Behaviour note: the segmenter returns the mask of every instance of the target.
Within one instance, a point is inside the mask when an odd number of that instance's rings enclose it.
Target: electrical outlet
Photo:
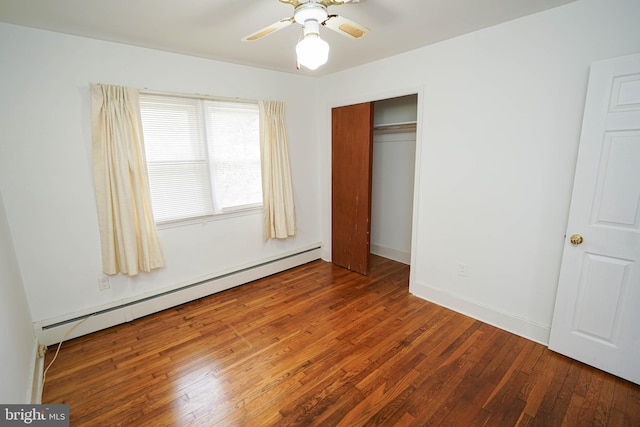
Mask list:
[[[46,353],[47,348],[44,344],[40,344],[38,348],[38,355],[40,358],[44,358]]]
[[[467,268],[466,264],[460,263],[458,265],[458,275],[461,276],[466,277],[467,275]]]
[[[106,290],[110,288],[110,284],[109,277],[105,275],[105,276],[100,277],[98,280],[99,288],[101,291]]]

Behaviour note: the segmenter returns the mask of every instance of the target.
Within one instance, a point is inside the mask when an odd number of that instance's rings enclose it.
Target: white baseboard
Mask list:
[[[370,244],[370,253],[377,255],[399,262],[410,265],[411,255],[410,253],[391,248],[378,245],[374,244]]]
[[[538,324],[525,319],[520,318],[509,313],[501,312],[489,307],[478,304],[442,290],[423,284],[410,284],[410,292],[419,297],[462,314],[525,338],[547,346],[549,341],[550,327]]]
[[[318,244],[272,258],[263,260],[204,278],[193,283],[178,285],[170,289],[165,289],[154,294],[145,294],[130,299],[122,300],[107,306],[95,307],[94,309],[34,323],[34,330],[39,342],[48,345],[91,333],[133,320],[154,313],[250,282],[321,258],[321,246]]]

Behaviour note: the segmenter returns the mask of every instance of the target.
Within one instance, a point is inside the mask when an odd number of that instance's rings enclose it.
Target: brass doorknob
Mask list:
[[[570,238],[570,243],[574,246],[576,246],[580,245],[583,241],[583,237],[579,234],[573,234]]]

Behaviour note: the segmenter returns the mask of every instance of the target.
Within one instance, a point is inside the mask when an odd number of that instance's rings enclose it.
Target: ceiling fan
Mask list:
[[[286,27],[296,22],[303,26],[303,39],[297,44],[296,49],[298,63],[312,70],[325,63],[328,58],[329,45],[320,38],[319,29],[321,25],[352,39],[358,39],[367,33],[369,29],[351,20],[336,14],[329,14],[327,8],[331,6],[336,6],[351,3],[357,3],[365,0],[279,0],[280,2],[292,5],[295,9],[292,17],[284,18],[279,21],[243,38],[242,41],[255,41]]]

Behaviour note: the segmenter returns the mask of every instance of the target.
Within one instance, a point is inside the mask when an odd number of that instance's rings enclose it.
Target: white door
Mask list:
[[[640,54],[595,62],[591,68],[566,238],[549,346],[550,349],[636,383],[640,385]],[[576,236],[572,245],[571,235],[581,235],[582,241]]]

